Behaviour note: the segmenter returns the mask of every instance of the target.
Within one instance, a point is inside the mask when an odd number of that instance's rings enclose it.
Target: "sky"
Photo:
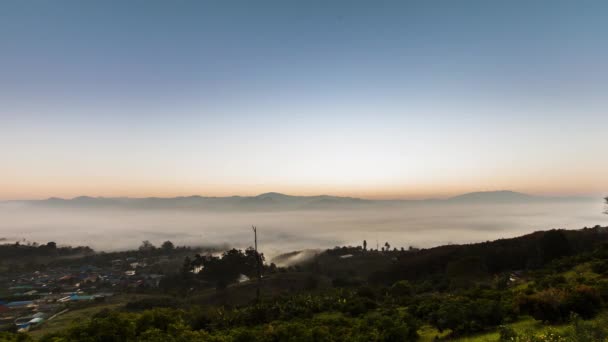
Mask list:
[[[568,195],[598,195],[608,192],[606,133],[608,121],[608,3],[604,1],[253,1],[5,1],[0,2],[0,199],[30,199],[51,197],[106,196],[252,195],[270,191],[304,195],[327,194],[377,198],[414,198],[443,197],[466,192],[508,189],[535,194]]]

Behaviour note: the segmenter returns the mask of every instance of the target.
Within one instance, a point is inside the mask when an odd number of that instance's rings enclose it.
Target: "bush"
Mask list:
[[[0,332],[0,341],[11,342],[25,342],[34,341],[31,337],[24,333],[1,332]]]
[[[393,284],[390,289],[390,294],[395,297],[400,297],[409,296],[413,293],[412,286],[407,280],[402,280]]]
[[[376,295],[374,291],[371,287],[366,286],[362,286],[356,291],[357,296],[367,298],[371,300],[375,299],[376,297]]]
[[[591,268],[593,272],[600,274],[604,274],[608,273],[608,260],[600,260],[592,263]]]
[[[356,287],[361,285],[362,283],[361,279],[355,277],[347,276],[345,277],[339,277],[332,280],[332,285],[335,287]]]
[[[519,303],[520,310],[528,313],[536,319],[544,322],[553,323],[563,322],[567,321],[572,311],[584,318],[590,318],[596,315],[601,308],[601,298],[598,290],[589,286],[583,285],[578,285],[575,289],[568,291],[561,289],[552,288],[538,292],[534,294],[520,298]]]
[[[179,302],[175,299],[171,297],[162,297],[158,298],[144,298],[139,300],[128,302],[124,307],[129,311],[139,311],[151,309],[156,308],[173,308],[178,306]]]
[[[499,341],[510,341],[508,342],[516,341],[518,336],[514,329],[508,326],[500,326],[499,329]]]
[[[368,298],[364,297],[360,297],[358,298],[354,298],[349,301],[346,305],[344,309],[345,312],[353,316],[359,316],[377,308],[377,304],[372,300]]]
[[[537,320],[550,323],[555,323],[564,321],[568,316],[569,313],[565,310],[564,305],[566,298],[566,292],[563,290],[551,288],[531,295],[520,298],[519,303],[520,310],[528,313]]]
[[[601,298],[598,291],[594,288],[584,285],[578,285],[568,296],[566,300],[566,305],[569,310],[576,313],[586,319],[592,318],[598,313],[601,308]]]
[[[568,329],[567,334],[574,340],[578,342],[586,342],[605,341],[608,337],[608,332],[606,328],[608,326],[606,320],[604,319],[597,322],[586,322],[580,319],[579,315],[573,314],[571,317],[572,326]]]

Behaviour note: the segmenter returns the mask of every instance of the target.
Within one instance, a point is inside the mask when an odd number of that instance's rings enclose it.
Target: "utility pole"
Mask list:
[[[254,244],[256,261],[257,275],[258,280],[257,281],[256,298],[259,303],[260,297],[260,293],[261,273],[260,257],[259,255],[257,245],[257,227],[252,225],[252,229],[254,233]]]

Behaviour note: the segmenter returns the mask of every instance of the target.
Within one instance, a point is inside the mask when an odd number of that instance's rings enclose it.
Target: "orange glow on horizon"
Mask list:
[[[608,189],[608,184],[598,185],[591,182],[563,183],[559,186],[547,183],[507,185],[500,182],[493,183],[487,182],[477,184],[463,183],[458,185],[450,184],[425,184],[413,185],[403,184],[371,186],[328,186],[318,185],[310,186],[278,184],[274,185],[254,184],[243,184],[227,186],[222,184],[208,184],[204,185],[188,184],[173,184],[164,186],[141,184],[97,183],[91,184],[31,184],[5,184],[1,186],[0,200],[17,200],[44,199],[52,197],[67,198],[72,198],[80,196],[103,197],[168,197],[191,196],[196,195],[214,197],[239,196],[253,196],[269,192],[275,192],[297,196],[329,195],[370,199],[418,199],[445,198],[471,192],[509,190],[535,195],[548,196],[591,196],[602,195],[602,189]]]

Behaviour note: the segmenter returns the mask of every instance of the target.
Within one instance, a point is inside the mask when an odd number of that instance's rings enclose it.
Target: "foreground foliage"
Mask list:
[[[597,227],[574,232],[554,231],[536,233],[520,238],[463,246],[450,246],[427,250],[399,250],[369,251],[359,247],[342,247],[324,252],[307,264],[289,269],[264,268],[266,285],[275,282],[285,290],[263,296],[260,301],[251,301],[251,297],[239,304],[216,301],[212,304],[200,302],[203,293],[210,293],[216,299],[255,293],[254,282],[236,283],[240,274],[255,276],[257,261],[264,258],[251,250],[225,252],[223,258],[198,256],[185,260],[183,269],[165,281],[159,292],[144,299],[127,303],[122,310],[102,311],[67,328],[41,337],[43,342],[88,341],[364,341],[416,341],[421,326],[429,327],[437,337],[453,339],[493,332],[501,341],[603,341],[608,337],[608,306],[608,233],[605,228]],[[546,328],[535,331],[524,331],[512,327],[525,316]],[[27,340],[28,335],[4,333],[0,340],[14,341]],[[198,265],[205,270],[196,274],[190,271]],[[293,285],[293,278],[300,281],[299,288]],[[196,286],[207,286],[197,294]],[[326,279],[327,286],[320,286],[321,279]],[[566,329],[553,329],[559,325]]]
[[[183,311],[172,309],[152,309],[141,313],[107,312],[94,318],[83,324],[77,325],[63,332],[44,336],[41,341],[57,342],[64,341],[348,341],[412,341],[416,339],[417,324],[409,315],[396,312],[373,312],[356,318],[339,315],[311,318],[299,318],[288,321],[277,321],[256,325],[240,325],[238,317],[227,317],[221,312],[217,312],[215,317],[211,318],[208,313]]]

